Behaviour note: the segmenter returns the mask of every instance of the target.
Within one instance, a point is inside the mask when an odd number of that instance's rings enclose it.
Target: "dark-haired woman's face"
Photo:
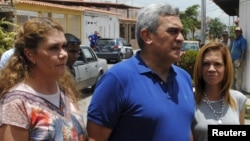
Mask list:
[[[225,65],[223,60],[222,53],[219,51],[210,51],[205,54],[204,55],[202,62],[202,76],[207,85],[219,85],[222,81],[224,77],[225,69]]]

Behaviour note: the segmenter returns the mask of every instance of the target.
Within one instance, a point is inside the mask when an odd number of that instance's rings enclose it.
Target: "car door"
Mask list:
[[[122,38],[121,40],[124,48],[124,58],[128,58],[132,56],[133,54],[133,50],[131,46],[126,40]]]
[[[116,45],[117,44],[119,48],[121,53],[123,54],[123,57],[124,59],[125,49],[124,47],[121,39],[116,39],[116,43],[117,41]]]
[[[88,74],[88,86],[92,86],[96,84],[95,83],[99,73],[98,66],[98,60],[92,49],[88,47],[84,48],[82,48],[83,53],[86,58],[86,62],[87,66],[86,70],[86,74]]]
[[[88,76],[89,78],[88,71],[88,65],[86,59],[86,57],[84,56],[82,48],[81,47],[78,59],[74,64],[75,74],[75,80],[79,86],[79,87],[84,88],[88,87]]]

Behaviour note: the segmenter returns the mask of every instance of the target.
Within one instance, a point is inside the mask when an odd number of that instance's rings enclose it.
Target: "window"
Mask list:
[[[83,51],[83,53],[87,60],[87,62],[92,62],[97,60],[94,55],[88,48],[84,48]]]

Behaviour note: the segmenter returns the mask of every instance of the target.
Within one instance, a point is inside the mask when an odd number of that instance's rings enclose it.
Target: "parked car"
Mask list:
[[[181,54],[180,52],[181,55],[185,53],[186,51],[193,50],[199,51],[199,42],[197,41],[193,41],[185,40],[182,45],[181,50]]]
[[[119,62],[123,60],[124,59],[131,58],[129,57],[133,56],[133,49],[131,45],[123,38],[101,38],[97,40],[95,45],[94,48],[95,51],[98,57],[101,58],[107,59],[108,63],[111,60],[116,60],[114,61]]]
[[[97,56],[91,47],[83,45],[81,45],[80,48],[79,56],[78,60],[74,63],[75,75],[75,81],[76,81],[78,86],[82,89],[86,88],[90,86],[94,89],[97,82],[100,78],[106,71],[108,66],[107,63],[106,59],[102,59],[97,57]]]
[[[182,56],[182,55],[188,51],[199,51],[200,47],[199,49],[199,41],[193,41],[185,40],[182,45],[180,55],[181,56],[179,60],[176,62],[174,63],[179,66],[181,66],[179,65],[183,62],[181,62],[182,58],[186,58]]]

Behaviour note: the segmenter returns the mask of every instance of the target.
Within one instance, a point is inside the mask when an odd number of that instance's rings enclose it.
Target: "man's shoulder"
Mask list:
[[[14,48],[13,48],[11,49],[10,49],[4,52],[1,57],[0,62],[1,63],[5,63],[5,61],[7,61],[14,53]],[[1,65],[0,64],[0,66],[1,66]]]
[[[5,55],[12,55],[14,52],[14,48],[12,48],[8,50],[3,53],[3,57]]]
[[[94,35],[95,34],[91,34],[87,37],[93,37]]]

